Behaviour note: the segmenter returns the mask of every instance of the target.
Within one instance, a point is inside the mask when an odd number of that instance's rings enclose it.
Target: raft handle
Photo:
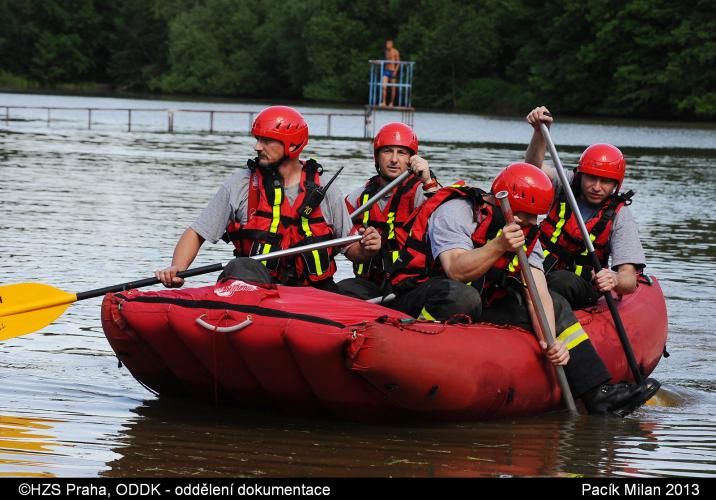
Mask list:
[[[252,324],[252,318],[249,314],[246,319],[242,322],[232,326],[222,327],[214,326],[202,319],[207,315],[203,314],[196,318],[195,322],[202,327],[208,330],[213,332],[224,333],[229,333],[238,331]]]

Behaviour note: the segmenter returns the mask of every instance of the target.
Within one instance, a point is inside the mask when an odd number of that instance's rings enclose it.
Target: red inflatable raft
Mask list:
[[[240,281],[230,281],[211,287],[153,292],[132,291],[106,295],[101,313],[104,331],[117,356],[139,382],[161,394],[178,394],[206,400],[252,407],[276,406],[290,413],[313,414],[326,413],[345,418],[376,421],[419,417],[436,419],[467,420],[534,414],[561,407],[560,392],[553,369],[541,354],[535,336],[523,330],[486,324],[452,325],[409,320],[397,311],[315,289],[278,286],[262,287]],[[664,350],[667,336],[667,315],[663,294],[656,279],[651,285],[640,284],[637,292],[617,302],[638,363],[645,374],[653,372]],[[601,303],[594,308],[576,313],[616,382],[632,378],[608,309]]]

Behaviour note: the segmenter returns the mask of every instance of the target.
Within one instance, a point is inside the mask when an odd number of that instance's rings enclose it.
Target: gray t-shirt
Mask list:
[[[361,196],[365,188],[365,184],[349,192],[346,199],[353,207],[357,207],[357,203]],[[422,189],[417,188],[413,202],[414,207],[411,207],[411,211],[420,206],[428,198],[426,198]],[[393,189],[377,202],[381,211],[384,210],[391,197],[395,191],[395,189]]]
[[[249,168],[241,168],[222,184],[213,198],[190,227],[205,240],[215,243],[221,238],[230,222],[238,221],[243,224],[247,222],[248,192],[250,173]],[[325,220],[333,229],[337,238],[347,236],[352,227],[351,221],[340,190],[334,183],[328,190],[325,197],[320,206]],[[293,204],[298,196],[299,192],[299,184],[284,188],[284,193],[289,203]]]
[[[608,247],[611,268],[615,270],[622,264],[634,264],[638,269],[646,266],[645,254],[638,235],[638,225],[628,206],[624,206],[617,214],[613,222]],[[594,217],[599,210],[599,206],[587,203],[580,195],[576,201],[585,223]],[[556,194],[560,193],[561,183],[556,171],[552,179]],[[565,171],[567,179],[571,185],[575,174],[570,171]]]
[[[430,217],[428,227],[428,234],[434,259],[438,259],[441,253],[449,250],[458,249],[470,250],[474,248],[471,237],[477,226],[478,222],[474,220],[472,203],[465,199],[458,198],[446,202],[439,206]],[[528,258],[529,266],[543,270],[543,252],[539,240],[535,245],[532,252]]]

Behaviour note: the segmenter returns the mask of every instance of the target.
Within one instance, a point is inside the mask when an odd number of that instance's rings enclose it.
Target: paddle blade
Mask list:
[[[70,304],[77,300],[77,295],[65,292],[49,285],[32,283],[21,283],[12,285],[0,286],[0,340],[4,340],[34,332],[50,324],[64,312]]]

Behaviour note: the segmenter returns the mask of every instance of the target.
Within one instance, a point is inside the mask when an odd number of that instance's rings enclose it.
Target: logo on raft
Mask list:
[[[239,292],[254,291],[258,290],[258,287],[239,280],[237,280],[224,287],[214,289],[214,293],[218,296],[223,297],[230,297]]]

